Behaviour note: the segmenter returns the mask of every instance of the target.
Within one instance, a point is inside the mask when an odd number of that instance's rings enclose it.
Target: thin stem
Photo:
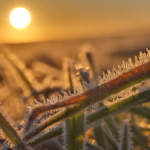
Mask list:
[[[106,97],[119,92],[133,85],[146,79],[150,77],[150,62],[148,62],[135,68],[131,70],[129,70],[129,72],[124,73],[116,78],[101,85],[102,86],[97,86],[94,88],[79,95],[72,97],[69,98],[61,102],[56,103],[52,105],[41,106],[36,108],[32,111],[27,124],[26,126],[26,130],[28,130],[36,118],[41,114],[47,111],[60,108],[65,107],[82,102],[82,105],[76,110],[80,110],[90,105],[92,100],[94,99],[94,103],[95,102],[102,100]],[[66,116],[64,115],[65,116],[60,119],[62,119],[68,116]],[[63,112],[63,114],[66,114],[66,112]],[[92,102],[93,104],[93,101]],[[74,114],[74,111],[73,112]]]
[[[137,104],[142,104],[140,103],[147,102],[149,100],[150,96],[150,90],[148,90],[143,92],[142,92],[130,97],[125,99],[121,101],[119,101],[109,106],[100,108],[100,110],[94,113],[87,117],[87,121],[91,122],[100,118],[106,117],[105,116],[116,112],[125,110],[127,108],[133,107]],[[62,112],[50,119],[40,125],[36,128],[35,128],[34,132],[28,133],[27,134],[25,137],[26,140],[29,139],[44,129],[50,125],[54,124],[55,123],[72,115],[78,111],[83,110],[81,109],[85,108],[93,102],[91,98],[91,101],[82,102],[66,109],[66,110]]]
[[[111,105],[106,107],[106,106],[101,107],[100,110],[94,113],[89,115],[87,118],[87,126],[88,128],[91,127],[91,124],[98,120],[102,119],[109,115],[112,116],[117,113],[117,114],[127,109],[129,109],[135,106],[149,101],[150,97],[150,90],[149,90],[142,92],[121,101],[115,103]],[[35,140],[34,143],[36,143],[43,140],[45,140],[47,139],[45,138],[50,136],[51,138],[57,136],[62,133],[62,128],[57,128],[59,129],[56,129],[57,134],[55,136],[54,132],[56,131],[54,131],[47,133],[44,135],[40,137],[38,138],[40,139]],[[37,134],[37,130],[35,130],[35,133],[26,134],[28,135],[24,138],[27,140],[31,138],[32,137]],[[31,143],[30,143],[31,145],[33,144]],[[97,125],[99,125],[98,123]],[[60,132],[57,132],[58,131]]]

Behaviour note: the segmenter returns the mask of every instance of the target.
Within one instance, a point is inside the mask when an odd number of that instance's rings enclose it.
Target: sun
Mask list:
[[[18,7],[20,8],[15,8],[10,14],[10,21],[12,25],[16,28],[21,28],[19,29],[24,28],[30,23],[31,19],[30,13],[24,8]]]

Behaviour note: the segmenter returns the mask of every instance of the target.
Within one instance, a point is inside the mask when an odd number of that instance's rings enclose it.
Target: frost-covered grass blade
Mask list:
[[[124,121],[122,127],[121,133],[120,133],[119,148],[117,149],[122,150],[132,150],[133,149],[132,144],[133,144],[132,141],[131,137],[132,135],[130,129],[130,127],[128,123]]]

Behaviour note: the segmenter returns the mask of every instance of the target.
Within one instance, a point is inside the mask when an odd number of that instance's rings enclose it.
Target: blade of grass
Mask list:
[[[91,123],[92,123],[97,120],[102,119],[107,116],[110,115],[112,116],[113,115],[116,113],[118,113],[127,109],[129,109],[135,106],[146,102],[149,101],[150,95],[150,90],[148,90],[143,92],[142,92],[130,97],[123,100],[117,102],[111,105],[102,107],[97,111],[94,113],[87,116],[87,120],[88,124]],[[85,107],[85,103],[81,102],[80,104],[77,104],[71,107],[67,108],[67,109],[56,116],[55,117],[48,120],[34,129],[34,132],[29,132],[25,135],[24,139],[27,140],[34,136],[41,131],[50,125],[54,124],[55,123],[72,115],[80,110]],[[91,104],[91,103],[92,102],[88,103]]]
[[[143,146],[146,150],[150,150],[150,147],[148,145],[148,138],[141,133],[140,129],[136,126],[134,125],[136,124],[132,123],[131,128],[134,136],[133,137],[134,143],[138,145]]]
[[[144,108],[135,108],[131,109],[131,112],[138,115],[139,116],[143,117],[149,120],[150,122],[150,109],[146,107],[142,107]]]
[[[11,53],[5,46],[2,50],[3,53],[5,58],[8,62],[9,64],[13,69],[14,71],[15,69],[15,71],[20,77],[25,84],[31,92],[34,97],[37,101],[41,102],[40,98],[38,97],[39,93],[37,91],[32,85],[24,73],[17,65],[11,58],[12,57],[8,55],[11,55],[8,53]]]
[[[131,135],[130,131],[131,133],[129,125],[128,126],[127,122],[124,121],[123,124],[122,128],[122,132],[120,134],[119,149],[120,150],[131,150],[132,148],[132,144]]]
[[[26,130],[28,130],[29,129],[31,125],[38,116],[43,113],[50,110],[57,109],[62,107],[66,107],[74,104],[81,103],[83,104],[79,107],[75,109],[79,110],[83,109],[91,104],[91,100],[92,102],[93,103],[102,100],[107,97],[111,95],[119,92],[129,87],[146,79],[150,77],[150,62],[145,63],[131,70],[128,71],[130,72],[126,72],[116,78],[105,83],[101,85],[100,84],[90,90],[76,96],[72,96],[69,98],[68,98],[61,102],[56,103],[52,105],[43,106],[33,109],[26,126]],[[65,112],[64,112],[65,114],[67,113]],[[74,110],[73,111],[74,113]]]
[[[8,138],[10,140],[13,145],[15,145],[16,148],[24,150],[28,150],[28,149],[25,145],[23,141],[21,139],[18,134],[9,123],[1,113],[0,114],[0,126],[3,131]]]
[[[103,130],[101,126],[99,126],[95,128],[94,131],[95,138],[97,145],[103,148],[103,149],[107,149],[106,148],[104,140]]]
[[[110,150],[117,150],[118,148],[116,141],[115,143],[114,140],[113,141],[111,137],[109,133],[108,135],[108,131],[107,133],[104,129],[103,133],[104,131],[104,136],[106,143],[106,148]]]
[[[66,124],[65,127],[65,131],[66,149],[69,150],[83,150],[84,148],[84,129],[85,131],[84,111],[81,111],[66,119],[65,124]]]
[[[118,113],[127,109],[129,109],[136,106],[149,101],[150,97],[150,90],[146,90],[146,91],[139,93],[123,100],[117,102],[111,105],[100,108],[98,111],[92,114],[91,114],[87,117],[87,121],[89,122],[93,122],[94,120],[97,121],[95,120],[103,119],[104,117],[109,115],[112,116],[116,113]]]
[[[88,117],[87,115],[87,126],[90,127],[91,127],[91,124],[96,123],[94,122],[100,119],[104,119],[103,118],[109,115],[112,116],[117,113],[117,114],[120,113],[120,112],[135,106],[146,102],[149,101],[150,95],[150,90],[148,90],[128,98],[121,101],[115,103],[111,105],[106,107],[106,106],[101,107],[100,110],[94,113],[89,115]],[[42,128],[44,129],[45,126],[49,126],[45,124],[43,126],[39,126],[36,130],[35,128],[35,132],[29,133],[24,137],[27,140],[34,136],[41,131],[41,127]],[[52,132],[45,134],[47,135],[44,135],[35,141],[35,143],[41,140],[45,139],[46,136],[47,138],[49,133],[51,138],[51,135],[55,136],[55,135],[61,134],[62,129],[59,129],[59,133],[57,134],[57,131],[55,134],[51,133]],[[55,120],[48,120],[53,122],[51,122],[52,125],[54,121],[55,123]],[[47,122],[48,124],[50,123],[48,122]]]
[[[118,132],[119,128],[115,121],[110,117],[106,117],[105,116],[104,121],[108,130],[116,142],[117,140],[118,142],[119,137],[119,133]]]

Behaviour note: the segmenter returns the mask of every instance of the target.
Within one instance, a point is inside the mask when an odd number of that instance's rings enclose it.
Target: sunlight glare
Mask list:
[[[30,23],[31,17],[29,12],[24,8],[20,8],[22,7],[18,8],[17,8],[12,11],[10,15],[10,21],[13,26],[17,28],[24,28]]]

